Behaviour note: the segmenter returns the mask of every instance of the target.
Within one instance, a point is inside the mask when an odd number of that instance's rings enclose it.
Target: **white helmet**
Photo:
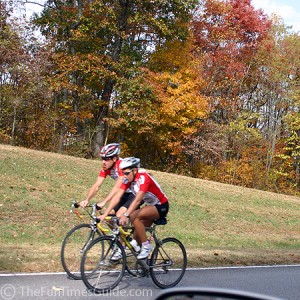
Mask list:
[[[99,154],[102,158],[108,158],[118,156],[120,153],[120,144],[116,143],[112,143],[102,147]]]
[[[140,159],[138,158],[133,157],[130,157],[123,159],[120,164],[120,167],[123,171],[123,169],[132,168],[139,168],[140,166]]]

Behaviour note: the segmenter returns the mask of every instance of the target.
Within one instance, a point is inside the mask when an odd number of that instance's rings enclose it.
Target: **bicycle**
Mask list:
[[[187,262],[187,258],[186,251],[182,243],[178,239],[171,237],[160,239],[156,232],[156,225],[164,225],[168,222],[165,218],[159,219],[151,226],[146,228],[146,230],[155,244],[155,246],[149,259],[137,260],[137,252],[133,248],[127,239],[133,234],[134,228],[131,226],[118,226],[118,218],[114,217],[109,218],[113,224],[112,235],[98,237],[91,242],[86,248],[82,256],[80,271],[83,282],[89,290],[97,294],[107,292],[115,288],[121,281],[126,269],[132,275],[139,277],[150,276],[155,284],[161,288],[168,288],[177,285],[181,280],[185,273]],[[122,253],[122,258],[117,261],[111,260],[116,250]],[[128,262],[129,257],[134,259],[134,264]],[[127,250],[125,251],[121,241],[125,244]]]
[[[95,236],[101,236],[109,234],[113,226],[109,221],[109,217],[105,223],[106,227],[101,224],[97,218],[96,212],[99,211],[100,214],[101,207],[97,206],[97,204],[93,204],[91,205],[87,205],[84,210],[90,219],[90,223],[83,223],[76,226],[69,231],[66,235],[63,241],[61,249],[61,261],[64,271],[68,274],[69,278],[73,279],[78,280],[82,279],[80,273],[80,268],[81,256],[85,249],[91,241],[95,239]],[[77,217],[83,220],[83,215],[76,209],[80,207],[76,201],[73,201],[71,205],[70,213],[75,213]],[[130,271],[132,262],[131,261],[130,255],[128,255],[128,261],[126,267],[129,274],[134,275],[134,271]],[[91,207],[91,211],[87,210]],[[124,235],[129,234],[124,232]]]
[[[88,215],[90,219],[90,223],[83,223],[76,226],[69,231],[66,235],[63,241],[61,249],[61,262],[64,270],[70,278],[77,280],[81,279],[80,270],[80,263],[82,254],[90,242],[94,240],[95,236],[102,236],[108,233],[111,225],[107,222],[107,228],[104,228],[103,225],[98,224],[96,217],[96,212],[101,209],[97,204],[93,204],[87,206],[84,211]],[[83,220],[83,215],[76,209],[80,206],[76,201],[73,201],[71,206],[70,213],[75,213],[77,217]],[[88,209],[91,208],[91,211]]]

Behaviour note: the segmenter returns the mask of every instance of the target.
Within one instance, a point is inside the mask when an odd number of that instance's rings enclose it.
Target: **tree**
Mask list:
[[[19,111],[22,106],[22,94],[26,85],[27,67],[26,63],[28,58],[27,54],[24,48],[24,43],[17,32],[13,27],[13,23],[8,22],[12,12],[12,8],[0,0],[0,82],[0,108],[1,112],[0,117],[1,139],[7,141],[9,140],[14,145]]]
[[[281,155],[283,149],[288,150],[282,145],[293,145],[297,150],[296,135],[287,126],[285,116],[298,110],[295,100],[299,97],[299,57],[298,47],[299,35],[289,32],[280,19],[276,17],[270,20],[258,11],[254,11],[249,1],[207,1],[207,6],[203,14],[199,14],[193,28],[196,35],[197,54],[204,55],[204,75],[208,80],[208,84],[204,92],[211,100],[211,113],[207,121],[207,127],[211,126],[211,122],[220,123],[215,125],[224,133],[223,138],[224,151],[222,153],[222,160],[216,160],[216,168],[223,169],[225,181],[237,183],[253,187],[273,188],[280,177],[279,173],[283,174],[283,163],[280,167],[278,157],[287,157],[287,152]],[[296,174],[297,165],[292,158],[295,172],[290,174]],[[247,169],[248,179],[242,171]],[[231,179],[228,181],[228,173]],[[220,157],[219,152],[215,153]]]
[[[49,96],[47,83],[45,80],[45,72],[48,72],[49,62],[47,59],[48,51],[43,52],[40,44],[34,35],[31,29],[26,22],[21,23],[22,19],[14,18],[12,13],[14,7],[0,1],[1,15],[0,50],[0,139],[5,142],[10,142],[11,144],[37,148],[38,149],[53,150],[53,121],[51,107],[51,100]]]
[[[193,30],[195,38],[195,54],[204,55],[204,76],[207,80],[208,84],[203,92],[211,98],[211,116],[217,123],[227,123],[236,118],[236,115],[244,101],[241,97],[247,87],[246,82],[252,62],[253,57],[257,50],[260,43],[267,35],[271,25],[271,21],[259,10],[255,10],[251,4],[251,0],[229,0],[225,1],[215,0],[206,0],[204,9],[195,16],[193,23]]]
[[[184,143],[201,125],[207,114],[207,100],[199,93],[200,87],[204,82],[201,76],[201,65],[193,60],[191,49],[192,43],[188,38],[186,41],[170,41],[151,55],[147,68],[143,68],[135,81],[130,81],[129,85],[121,87],[117,97],[120,101],[114,105],[114,114],[109,121],[112,128],[122,133],[124,140],[134,154],[142,158],[143,163],[150,167],[159,167],[166,170],[177,170],[185,168],[186,160],[184,148]]]
[[[268,74],[268,78],[263,87],[268,100],[265,105],[266,109],[264,109],[272,112],[266,120],[264,128],[265,134],[269,141],[269,151],[267,171],[272,173],[274,178],[273,182],[277,190],[282,191],[299,190],[299,170],[300,166],[299,149],[299,138],[300,134],[299,127],[299,105],[300,87],[299,82],[300,78],[299,74],[300,56],[299,48],[300,44],[300,38],[298,34],[289,32],[289,29],[279,22],[274,28],[273,35],[273,46],[271,54],[266,62],[264,74]]]
[[[230,182],[234,182],[239,161],[245,148],[253,142],[251,136],[255,139],[259,132],[254,127],[250,135],[249,131],[257,117],[257,112],[247,110],[247,93],[252,85],[255,71],[254,64],[254,59],[262,42],[267,38],[272,22],[259,10],[255,10],[249,1],[245,0],[241,1],[231,0],[227,1],[207,0],[195,15],[192,26],[195,43],[194,55],[196,59],[203,61],[203,77],[207,80],[201,91],[209,100],[209,115],[204,125],[198,132],[198,136],[193,137],[194,144],[189,145],[189,151],[193,153],[200,153],[193,160],[201,165],[210,165],[217,170],[211,173],[219,174],[218,180],[223,180],[218,169],[226,165],[226,161],[234,160],[234,166],[225,176],[231,175]],[[216,134],[220,143],[215,144]],[[196,171],[203,174],[203,170]]]
[[[145,1],[114,0],[72,1],[48,0],[41,17],[36,17],[35,21],[45,36],[55,42],[55,54],[53,58],[56,70],[55,75],[56,79],[52,84],[60,101],[78,112],[87,108],[93,114],[92,125],[94,130],[93,139],[93,153],[98,152],[100,146],[105,142],[108,130],[105,118],[109,116],[114,94],[114,88],[120,82],[134,78],[138,72],[138,67],[147,62],[147,56],[159,46],[163,45],[166,41],[174,39],[184,39],[187,32],[187,23],[189,19],[191,10],[197,1],[192,0],[170,1],[151,0]]]
[[[245,96],[246,101],[243,108],[257,113],[256,121],[251,125],[259,129],[265,141],[266,149],[266,156],[261,158],[265,161],[265,178],[270,179],[269,184],[276,184],[276,176],[274,173],[279,166],[274,160],[277,154],[282,153],[283,140],[290,137],[291,132],[287,129],[286,116],[294,113],[297,108],[296,100],[299,94],[299,50],[297,46],[299,43],[299,36],[294,33],[290,33],[287,28],[280,19],[274,19],[274,24],[268,36],[260,46],[254,59],[252,65],[253,79],[249,85],[249,89]]]

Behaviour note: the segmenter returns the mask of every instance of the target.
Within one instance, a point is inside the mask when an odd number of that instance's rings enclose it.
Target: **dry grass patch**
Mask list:
[[[13,272],[59,272],[63,271],[60,260],[60,244],[50,246],[46,244],[33,245],[31,244],[23,243],[19,245],[11,244],[6,244],[1,247],[0,251],[1,273]],[[3,265],[4,261],[6,263]]]
[[[264,265],[272,265],[295,264],[299,264],[300,260],[300,250],[291,251],[283,250],[275,250],[253,249],[240,249],[236,250],[216,249],[211,249],[207,250],[190,248],[188,256],[189,260],[193,262],[193,265],[189,264],[190,267],[194,267],[196,266],[201,267],[224,266],[241,266]]]

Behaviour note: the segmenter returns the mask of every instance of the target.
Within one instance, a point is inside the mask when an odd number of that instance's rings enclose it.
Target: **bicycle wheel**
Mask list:
[[[111,290],[117,286],[121,280],[124,274],[125,270],[126,258],[125,253],[123,247],[120,242],[115,240],[115,237],[109,236],[103,236],[97,238],[90,243],[84,252],[82,257],[81,264],[81,276],[84,283],[89,290],[95,293],[104,293]],[[117,250],[123,255],[120,259],[116,261],[112,259]]]
[[[185,272],[187,263],[187,257],[185,249],[183,245],[180,241],[175,238],[165,238],[157,245],[152,253],[150,260],[150,274],[153,281],[158,287],[163,288],[167,288],[172,287],[178,284],[182,278]]]
[[[89,243],[93,240],[95,236],[101,235],[100,231],[96,229],[96,230],[93,229],[91,224],[79,224],[70,230],[67,234],[63,241],[61,249],[61,261],[63,268],[68,275],[70,277],[77,280],[81,279],[80,270],[80,265],[82,254]]]

